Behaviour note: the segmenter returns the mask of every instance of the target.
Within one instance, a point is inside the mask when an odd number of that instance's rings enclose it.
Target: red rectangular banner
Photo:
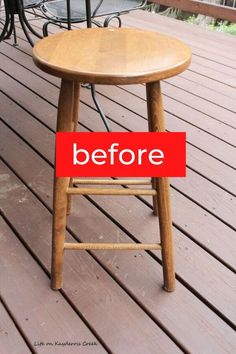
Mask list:
[[[186,134],[183,132],[175,132],[171,133],[167,132],[139,132],[135,133],[125,132],[111,133],[101,132],[62,133],[56,133],[56,176],[59,177],[186,177]]]

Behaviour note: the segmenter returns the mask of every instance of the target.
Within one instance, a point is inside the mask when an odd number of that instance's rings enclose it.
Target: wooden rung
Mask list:
[[[73,179],[73,184],[88,184],[106,185],[149,185],[151,184],[151,180],[145,179],[129,179],[131,180],[125,179],[115,179],[117,180],[109,179],[80,179],[77,178]]]
[[[149,243],[147,244],[139,243],[141,244],[131,243],[64,243],[64,249],[79,250],[131,250],[160,250],[162,246],[158,243],[154,244]]]
[[[67,194],[82,195],[155,195],[157,194],[156,190],[152,189],[125,189],[101,188],[68,188],[67,190]]]

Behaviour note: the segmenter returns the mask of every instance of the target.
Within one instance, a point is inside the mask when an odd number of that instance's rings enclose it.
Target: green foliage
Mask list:
[[[186,19],[186,22],[193,24],[197,24],[196,16],[194,15],[190,16]]]
[[[233,23],[229,24],[225,22],[221,22],[214,26],[210,25],[209,27],[217,31],[227,33],[234,35],[236,35],[236,23]]]
[[[211,29],[219,32],[228,33],[234,35],[236,35],[236,23],[230,23],[227,21],[219,21],[213,20],[207,27]],[[196,25],[198,25],[197,17],[194,14],[186,19],[186,22]]]

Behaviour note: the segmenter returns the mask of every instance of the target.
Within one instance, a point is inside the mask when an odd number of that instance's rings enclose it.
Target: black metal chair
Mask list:
[[[38,8],[39,6],[44,0],[4,0],[3,2],[4,6],[1,7],[1,21],[0,19],[1,26],[0,41],[10,38],[13,33],[14,39],[14,45],[18,44],[16,38],[15,21],[15,15],[18,15],[21,27],[29,43],[33,46],[33,42],[29,34],[29,32],[39,38],[43,37],[35,31],[32,27],[27,18],[25,12],[26,10]]]
[[[48,22],[45,23],[43,27],[43,32],[44,36],[47,36],[48,32],[47,28],[50,23],[55,24],[67,24],[69,29],[71,28],[71,24],[76,23],[87,21],[88,27],[91,27],[91,22],[92,22],[99,26],[103,26],[93,18],[100,16],[106,16],[106,17],[103,23],[104,28],[108,26],[110,21],[114,18],[118,20],[119,27],[121,26],[121,22],[120,15],[141,8],[146,4],[146,0],[53,0],[42,3],[40,7],[44,15],[48,18]]]
[[[116,19],[118,22],[118,26],[121,27],[121,22],[120,15],[144,7],[147,1],[148,0],[52,0],[41,4],[40,8],[43,13],[49,20],[43,24],[43,35],[48,36],[48,24],[56,24],[62,27],[62,24],[67,24],[67,29],[71,30],[71,24],[83,22],[87,21],[87,26],[88,28],[92,27],[92,23],[100,27],[107,27],[112,19]],[[95,85],[91,84],[86,86],[92,89],[91,90],[92,97],[96,107],[103,121],[107,131],[112,131],[96,97]],[[103,25],[96,21],[94,17],[107,16],[103,22]]]

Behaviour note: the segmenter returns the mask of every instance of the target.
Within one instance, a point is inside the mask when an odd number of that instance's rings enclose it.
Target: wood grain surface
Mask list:
[[[70,31],[50,36],[38,42],[33,49],[33,58],[36,65],[44,71],[56,76],[73,80],[104,84],[125,84],[155,81],[175,75],[183,71],[189,66],[191,58],[191,50],[184,44],[180,41],[164,34],[154,32],[132,29],[118,29],[96,28]]]

